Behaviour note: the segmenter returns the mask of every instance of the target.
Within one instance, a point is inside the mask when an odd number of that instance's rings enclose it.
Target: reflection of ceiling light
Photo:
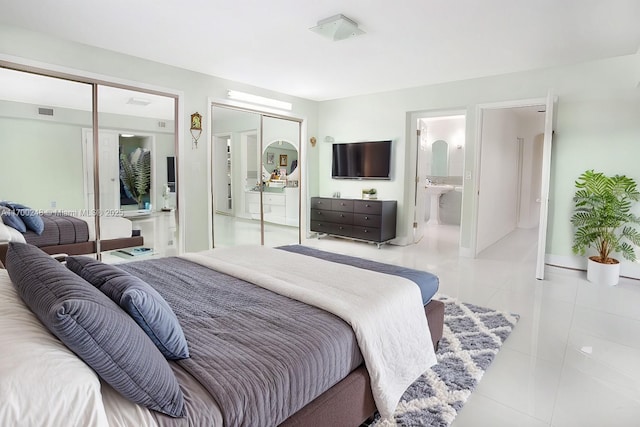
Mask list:
[[[280,109],[291,111],[292,109],[292,104],[288,102],[278,100],[264,97],[242,92],[232,90],[228,90],[228,98],[241,101],[262,105],[274,107]]]
[[[129,138],[133,137],[136,135],[130,134],[120,134],[120,137]]]
[[[359,29],[357,23],[343,15],[340,14],[317,22],[317,26],[310,28],[310,30],[334,41],[342,40],[366,33]]]
[[[146,106],[150,104],[151,102],[152,101],[143,98],[139,98],[131,97],[127,102],[127,104],[134,105],[142,106]]]

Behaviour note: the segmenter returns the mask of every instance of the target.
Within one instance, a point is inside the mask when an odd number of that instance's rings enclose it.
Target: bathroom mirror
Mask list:
[[[436,140],[432,145],[431,173],[431,175],[436,176],[448,176],[448,143],[443,140]]]
[[[268,181],[269,176],[276,171],[279,173],[281,169],[286,169],[286,176],[290,176],[296,171],[298,164],[298,152],[295,146],[286,140],[276,140],[268,144],[264,150],[262,159],[263,171]]]

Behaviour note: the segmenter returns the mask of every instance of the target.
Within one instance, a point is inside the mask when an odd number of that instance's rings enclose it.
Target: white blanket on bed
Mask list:
[[[418,286],[405,278],[378,273],[346,265],[329,262],[308,256],[260,246],[238,247],[216,249],[195,254],[185,254],[184,258],[216,270],[242,279],[277,293],[317,307],[337,315],[350,324],[354,331],[370,377],[373,395],[378,409],[383,418],[391,418],[402,394],[421,374],[436,363],[436,359]]]

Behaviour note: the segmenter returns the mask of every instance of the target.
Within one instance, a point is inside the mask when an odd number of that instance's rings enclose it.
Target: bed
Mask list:
[[[39,234],[30,229],[21,232],[14,228],[7,225],[0,221],[0,261],[5,260],[8,242],[25,242],[41,248],[45,252],[49,254],[61,254],[74,255],[93,254],[97,252],[95,225],[95,217],[44,214],[39,216],[43,219],[44,230]],[[142,236],[133,236],[132,223],[129,219],[121,217],[106,217],[101,217],[101,251],[107,251],[138,246],[142,246],[145,242]]]
[[[176,418],[128,401],[47,330],[23,302],[14,287],[28,294],[40,271],[51,269],[71,282],[78,278],[82,292],[92,289],[83,279],[95,280],[94,272],[110,268],[86,257],[69,258],[71,270],[83,262],[88,264],[74,273],[27,245],[13,245],[6,264],[16,287],[4,270],[0,270],[0,346],[11,344],[12,351],[0,354],[0,423],[10,425],[23,421],[30,425],[54,425],[63,418],[66,425],[154,426],[219,425],[333,425],[357,426],[386,404],[379,386],[388,369],[414,376],[411,366],[421,369],[432,361],[433,348],[442,335],[443,305],[425,294],[437,290],[437,278],[429,273],[328,253],[296,245],[277,249],[241,247],[119,265],[123,276],[141,280],[153,287],[173,310],[184,332],[190,357],[166,362],[183,392],[184,411]],[[378,351],[404,351],[410,366],[379,366],[372,348],[390,343]],[[358,323],[360,314],[380,327],[394,329],[401,341],[390,344],[395,338],[371,340],[366,336],[371,325]],[[358,308],[348,308],[348,301],[371,293],[380,294],[383,305],[374,299]],[[396,304],[407,313],[397,313],[398,322],[386,313]],[[425,321],[426,330],[420,329],[421,321],[414,317],[416,310]],[[419,354],[412,354],[403,347],[418,349]],[[148,344],[136,346],[124,346],[133,351]],[[330,311],[349,312],[338,317]],[[343,295],[346,289],[359,295]],[[413,321],[402,323],[404,316]]]

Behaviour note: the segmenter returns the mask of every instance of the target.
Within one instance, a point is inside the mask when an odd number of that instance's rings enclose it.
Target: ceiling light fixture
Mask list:
[[[127,104],[134,105],[142,106],[146,106],[150,104],[151,102],[150,100],[142,98],[138,98],[132,97],[127,101]]]
[[[277,108],[279,109],[291,111],[292,109],[292,104],[288,102],[278,100],[255,95],[238,91],[232,90],[228,90],[228,98],[241,101],[248,102],[254,104],[263,105]]]
[[[318,21],[317,26],[310,28],[310,30],[334,41],[342,40],[366,33],[358,27],[358,23],[348,18],[341,14]]]

